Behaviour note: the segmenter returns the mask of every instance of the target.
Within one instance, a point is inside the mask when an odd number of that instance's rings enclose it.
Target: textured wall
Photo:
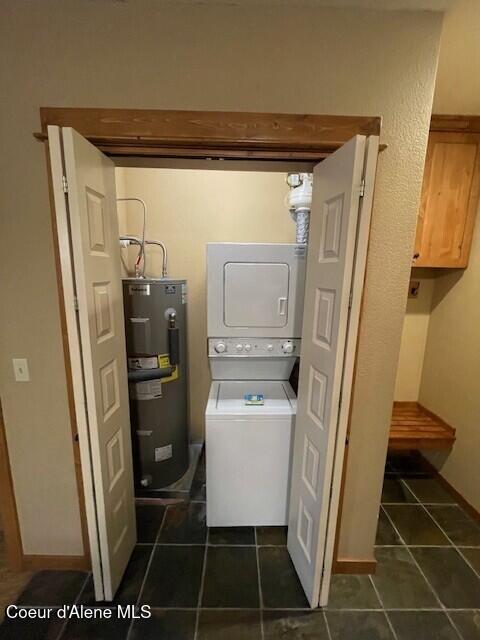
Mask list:
[[[477,219],[469,266],[466,270],[444,270],[442,275],[436,281],[419,399],[426,407],[439,415],[457,430],[457,440],[451,453],[433,456],[432,460],[441,470],[442,475],[480,512],[480,468],[478,463],[480,454],[480,395],[479,390],[480,368],[480,225]]]
[[[2,148],[0,159],[3,258],[0,386],[24,548],[29,553],[77,553],[80,540],[68,417],[43,146],[34,140],[31,133],[39,128],[39,106],[86,106],[245,110],[372,115],[383,116],[382,141],[389,144],[379,163],[353,406],[353,421],[340,550],[342,555],[364,558],[372,554],[406,293],[406,289],[431,106],[442,16],[432,12],[385,12],[282,7],[190,6],[146,0],[88,2],[44,0],[40,3],[3,0],[0,9],[0,49]],[[29,385],[14,384],[10,358],[28,356],[33,379]]]
[[[434,113],[480,115],[480,2],[476,0],[455,0],[446,16],[442,33],[441,44],[434,98]]]
[[[396,401],[418,401],[431,309],[436,276],[436,271],[431,269],[418,269],[412,270],[411,279],[421,282],[417,298],[408,298],[403,326],[400,352],[396,380],[394,397]]]

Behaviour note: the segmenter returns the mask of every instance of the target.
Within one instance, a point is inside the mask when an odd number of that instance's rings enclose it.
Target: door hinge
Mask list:
[[[348,309],[351,309],[352,305],[353,297],[353,290],[350,290],[349,297],[348,305]]]
[[[64,193],[68,193],[69,190],[68,183],[67,179],[65,175],[62,175],[62,185],[63,191]]]
[[[366,187],[365,183],[365,179],[362,179],[360,185],[359,193],[359,197],[364,197],[365,193],[365,187]]]
[[[74,296],[74,308],[77,312],[79,309],[79,305],[77,296]]]

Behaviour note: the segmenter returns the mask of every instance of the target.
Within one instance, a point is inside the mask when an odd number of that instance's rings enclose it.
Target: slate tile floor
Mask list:
[[[390,458],[387,465],[376,543],[377,570],[374,576],[333,576],[329,604],[325,610],[310,610],[286,550],[286,529],[268,527],[207,529],[205,521],[205,469],[200,465],[194,484],[191,502],[166,506],[142,505],[138,507],[139,540],[114,603],[104,603],[103,608],[118,604],[151,604],[152,616],[149,620],[69,621],[5,622],[0,628],[0,639],[53,640],[297,640],[480,640],[480,528],[436,481],[424,473],[415,458]],[[58,606],[65,603],[95,605],[91,576],[77,572],[37,572],[18,600],[20,604],[36,606]]]

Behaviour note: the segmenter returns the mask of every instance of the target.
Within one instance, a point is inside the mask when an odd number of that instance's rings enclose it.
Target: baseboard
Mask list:
[[[363,560],[340,558],[334,561],[332,573],[335,574],[374,574],[376,570],[376,560]]]
[[[88,557],[82,556],[66,556],[44,555],[25,555],[24,553],[22,560],[22,569],[28,571],[51,570],[65,570],[90,571],[91,567]]]
[[[463,497],[441,474],[432,463],[428,460],[419,452],[418,454],[422,464],[429,473],[435,476],[437,480],[445,489],[448,492],[453,496],[455,500],[470,516],[473,519],[480,524],[480,512]]]

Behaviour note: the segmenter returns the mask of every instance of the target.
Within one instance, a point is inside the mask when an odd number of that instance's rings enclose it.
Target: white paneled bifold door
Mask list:
[[[136,541],[136,532],[125,340],[114,166],[113,162],[71,128],[48,127],[48,132],[60,256],[77,423],[96,599],[112,600],[120,583]]]
[[[351,392],[359,313],[365,267],[378,143],[377,137],[356,136],[314,168],[312,207],[308,249],[298,402],[296,418],[289,512],[288,549],[311,607],[324,606],[328,598],[345,441]]]

